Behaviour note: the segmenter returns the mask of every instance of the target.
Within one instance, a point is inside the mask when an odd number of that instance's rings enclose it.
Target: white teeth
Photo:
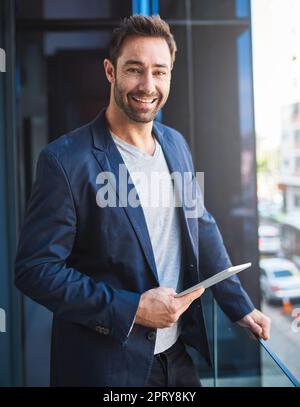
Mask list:
[[[150,99],[152,100],[148,99],[141,99],[134,97],[133,96],[134,99],[140,102],[145,103],[151,103],[156,99]]]

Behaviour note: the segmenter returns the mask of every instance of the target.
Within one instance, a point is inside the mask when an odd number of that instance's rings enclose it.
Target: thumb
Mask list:
[[[196,299],[198,298],[204,293],[205,289],[201,287],[197,289],[186,295],[186,298],[191,302],[192,302]]]

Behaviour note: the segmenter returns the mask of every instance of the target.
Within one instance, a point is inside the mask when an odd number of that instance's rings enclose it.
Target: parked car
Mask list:
[[[300,298],[300,272],[296,265],[291,261],[285,258],[274,257],[272,258],[265,258],[260,260],[260,283],[263,296],[267,302],[281,301],[285,298],[290,299],[296,299]]]
[[[259,242],[259,250],[261,254],[272,255],[278,254],[281,250],[280,232],[278,227],[277,226],[269,225],[260,225],[258,230]]]

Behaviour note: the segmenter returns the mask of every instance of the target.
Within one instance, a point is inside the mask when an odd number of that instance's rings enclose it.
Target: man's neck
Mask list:
[[[153,121],[148,123],[142,123],[132,122],[126,117],[124,113],[120,114],[113,109],[109,106],[105,114],[108,125],[112,133],[113,133],[123,140],[130,144],[134,145],[142,151],[148,154],[153,155],[155,150],[155,141],[152,134]]]

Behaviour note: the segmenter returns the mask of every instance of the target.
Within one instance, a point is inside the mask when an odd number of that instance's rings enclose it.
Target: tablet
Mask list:
[[[252,265],[250,261],[247,263],[230,267],[195,285],[175,295],[175,297],[180,297],[193,291],[199,288],[206,288],[210,287],[215,284],[220,282],[227,278],[232,276],[248,268]]]

